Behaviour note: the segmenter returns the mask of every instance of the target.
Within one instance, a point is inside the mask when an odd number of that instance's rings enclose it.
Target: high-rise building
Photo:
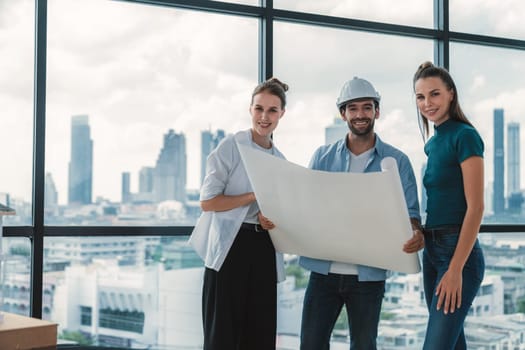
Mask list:
[[[11,205],[10,200],[10,193],[0,192],[0,204],[3,204],[9,207]]]
[[[72,117],[71,134],[71,158],[69,164],[68,204],[90,204],[92,201],[92,188],[93,156],[93,142],[91,138],[88,115],[78,115]]]
[[[45,178],[45,191],[44,196],[45,208],[48,210],[53,210],[57,208],[58,206],[58,193],[52,176],[51,173],[46,173]]]
[[[207,158],[213,149],[215,149],[220,142],[225,136],[225,131],[220,129],[213,133],[207,130],[201,132],[201,185],[203,181],[206,174],[206,166]]]
[[[515,122],[507,124],[507,194],[508,198],[512,194],[520,192],[521,188],[520,187],[520,124]]]
[[[154,168],[145,166],[140,169],[139,174],[139,193],[152,193],[153,191],[154,172]]]
[[[58,193],[51,173],[46,173],[45,177],[44,196],[44,214],[48,222],[52,222],[55,218],[60,216],[59,210],[58,199]]]
[[[130,180],[130,173],[128,172],[124,172],[123,171],[122,176],[121,201],[123,203],[127,203],[131,201]]]
[[[504,187],[504,109],[494,109],[494,123],[493,127],[494,131],[494,177],[493,181],[494,185],[493,196],[493,210],[495,215],[502,214],[505,210]]]
[[[139,188],[138,193],[132,194],[132,200],[135,202],[155,202],[153,187],[154,180],[155,168],[146,166],[143,166],[139,172]]]
[[[164,143],[156,163],[154,174],[153,189],[155,201],[159,202],[167,200],[176,200],[183,203],[186,203],[186,173],[187,163],[185,135],[183,133],[179,134],[175,133],[171,128],[168,133],[164,135]]]
[[[325,128],[325,144],[330,144],[345,137],[349,130],[347,123],[339,117],[336,118],[335,117],[333,123]]]

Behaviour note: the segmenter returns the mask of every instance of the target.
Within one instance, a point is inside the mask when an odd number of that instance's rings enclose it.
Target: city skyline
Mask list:
[[[258,82],[258,29],[257,20],[110,1],[56,1],[51,2],[48,14],[48,75],[46,113],[46,172],[52,173],[62,204],[66,202],[68,170],[64,160],[69,158],[69,116],[73,113],[89,114],[93,137],[97,139],[93,150],[98,156],[94,165],[93,196],[120,200],[120,173],[125,170],[135,174],[145,163],[152,167],[150,154],[162,144],[156,135],[170,128],[187,135],[188,189],[198,189],[200,182],[199,132],[210,127],[230,132],[250,128],[248,109],[252,89]],[[338,114],[334,102],[344,81],[356,74],[372,81],[382,95],[381,116],[376,125],[383,139],[405,151],[417,169],[424,161],[410,79],[418,64],[433,57],[433,41],[275,22],[274,74],[290,85],[287,111],[275,135],[276,143],[290,161],[306,166],[315,148],[324,143],[323,130]],[[31,0],[4,4],[1,32],[6,41],[2,48],[7,65],[5,84],[0,82],[0,97],[6,109],[0,140],[4,148],[16,146],[14,153],[4,157],[7,168],[17,168],[16,173],[6,172],[0,184],[0,191],[11,193],[13,197],[30,200],[32,175],[33,28]],[[492,159],[491,111],[496,107],[505,108],[507,120],[522,121],[525,111],[521,102],[525,97],[525,89],[519,77],[524,76],[523,52],[452,42],[450,49],[450,67],[457,84],[462,106],[486,142],[486,160]],[[501,35],[520,35],[525,29],[501,14],[512,13],[525,4],[492,4],[486,1],[467,11],[461,3],[453,2],[451,6],[451,19],[454,29],[482,30]],[[323,12],[336,15],[373,16],[379,21],[391,16],[383,12],[371,13],[359,4],[344,4],[331,1],[323,4]],[[395,21],[432,25],[432,8],[422,2],[413,2],[411,10],[394,13]],[[305,1],[300,4],[283,2],[279,5],[297,9],[301,6],[316,8],[316,2]],[[492,181],[492,162],[486,162],[486,183]],[[350,42],[365,49],[358,52],[340,42]],[[113,19],[118,16],[123,26],[115,28]],[[140,23],[155,23],[145,32]],[[244,54],[232,56],[225,46]],[[395,48],[409,46],[414,49],[408,51]],[[238,37],[232,44],[224,38]],[[319,45],[315,50],[310,46],[313,40]],[[475,13],[484,14],[481,22]],[[94,24],[98,30],[87,31]],[[132,179],[132,188],[136,187],[136,179]],[[307,73],[301,67],[310,67]],[[206,27],[199,26],[204,20]]]
[[[0,196],[18,212],[7,223],[6,248],[13,259],[10,290],[16,300],[8,301],[13,310],[51,317],[76,333],[94,333],[94,340],[121,345],[170,344],[201,336],[191,331],[201,329],[200,311],[202,270],[182,268],[194,260],[169,242],[174,239],[185,241],[200,209],[198,199],[202,165],[201,130],[223,130],[228,133],[250,128],[249,102],[261,75],[272,74],[289,85],[287,108],[273,139],[289,161],[306,167],[315,149],[324,143],[324,130],[339,115],[334,103],[344,82],[356,75],[370,80],[382,95],[380,118],[375,123],[380,138],[407,153],[415,171],[422,168],[425,158],[417,120],[412,82],[413,73],[421,62],[428,60],[447,65],[454,78],[461,107],[481,135],[485,144],[486,209],[495,186],[495,153],[501,149],[510,156],[512,136],[496,151],[493,124],[494,109],[504,109],[507,123],[524,123],[525,27],[519,14],[525,10],[525,1],[451,1],[441,13],[431,1],[407,0],[397,7],[387,0],[363,2],[332,0],[276,0],[269,3],[279,10],[265,9],[259,0],[224,0],[230,4],[208,1],[189,4],[162,0],[163,6],[137,1],[83,0],[43,0],[0,1],[0,61],[5,70],[0,77],[0,146],[3,150]],[[507,348],[523,346],[525,285],[525,232],[483,233],[479,235],[487,259],[480,303],[472,310],[475,315],[497,313],[503,301],[505,313],[519,313],[467,319],[466,335],[476,337],[475,348]],[[390,340],[389,349],[407,349],[400,342],[417,340],[424,332],[426,309],[421,307],[422,285],[403,276],[392,279],[378,341]],[[153,200],[155,171],[169,129],[185,137],[187,203],[140,203],[140,199]],[[71,115],[88,115],[92,142],[92,205],[68,206],[72,130]],[[285,312],[301,310],[303,292],[299,273],[291,265],[287,299],[280,305]],[[515,178],[515,157],[507,157],[501,166],[504,209],[509,201],[505,197]],[[348,348],[348,333],[338,328],[336,349]],[[126,224],[131,232],[162,235],[144,239],[124,234]],[[137,195],[138,203],[119,203],[123,193]],[[301,319],[294,313],[286,321],[296,327]],[[522,222],[524,217],[510,214],[508,223]],[[525,153],[521,151],[516,164],[525,164]],[[91,236],[90,226],[97,226],[100,236]],[[90,255],[94,264],[76,263]],[[281,348],[298,349],[285,343],[280,335]],[[520,172],[518,183],[525,184],[525,172]],[[160,271],[171,266],[177,266],[166,275]],[[35,28],[46,28],[35,38]],[[188,342],[180,346],[200,348]],[[420,342],[409,350],[419,350]],[[513,225],[500,225],[508,231]],[[161,240],[150,245],[148,239]]]
[[[132,191],[131,180],[131,172],[125,170],[121,174],[121,200],[127,192],[126,201],[133,200],[145,200],[155,202],[159,202],[164,199],[160,196],[155,194],[154,185],[156,176],[155,169],[161,165],[165,184],[155,191],[165,197],[185,202],[186,198],[186,191],[193,190],[182,185],[185,181],[184,177],[187,170],[185,155],[185,134],[170,129],[164,136],[164,144],[159,153],[156,167],[141,166],[138,174],[138,182],[135,187],[136,191]],[[498,183],[494,183],[493,193],[499,193],[500,198],[500,215],[508,206],[507,202],[512,192],[516,190],[515,185],[519,188],[520,160],[520,123],[512,122],[505,124],[504,109],[500,108],[494,108],[494,143],[498,145],[498,149],[493,160],[495,173],[493,177],[501,179]],[[73,115],[71,119],[72,123],[71,154],[89,155],[89,150],[80,152],[78,143],[82,140],[86,147],[92,147],[93,141],[90,137],[89,120],[88,115]],[[206,159],[209,154],[225,136],[225,131],[221,129],[213,131],[209,129],[200,131],[201,143],[201,182],[204,175],[202,166],[205,166]],[[348,132],[347,125],[336,117],[331,124],[325,127],[325,143],[333,142],[342,137]],[[51,173],[46,173],[46,206],[58,205],[58,192]],[[180,185],[171,188],[172,195],[166,195],[166,183],[172,180]],[[84,166],[84,177],[90,178],[89,169]],[[422,202],[426,199],[420,188],[420,198]],[[492,200],[496,201],[498,197],[492,194]],[[504,135],[505,125],[507,126],[507,136]],[[76,161],[71,164],[84,163]],[[421,203],[422,210],[425,204]],[[423,174],[425,162],[422,167]],[[179,156],[178,149],[182,152]],[[171,175],[171,180],[166,177]],[[149,197],[144,195],[150,193]],[[182,193],[180,189],[185,189]],[[178,194],[173,194],[176,190]]]

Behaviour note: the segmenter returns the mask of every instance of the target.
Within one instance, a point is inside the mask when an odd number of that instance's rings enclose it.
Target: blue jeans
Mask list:
[[[305,294],[303,309],[301,331],[301,350],[328,350],[332,331],[343,305],[345,305],[348,317],[351,341],[350,350],[376,350],[377,331],[385,285],[385,281],[359,282],[357,276],[353,275],[330,274],[326,275],[311,272],[309,282]]]
[[[458,240],[458,234],[425,234],[425,248],[423,254],[423,274],[425,295],[429,314],[429,318],[423,350],[445,350],[452,349],[461,350],[467,348],[463,325],[466,317],[483,279],[485,267],[483,253],[477,240],[466,262],[462,274],[462,298],[461,307],[456,309],[453,313],[444,314],[443,310],[436,310],[438,298],[435,294],[435,290],[448,267],[455,250]]]

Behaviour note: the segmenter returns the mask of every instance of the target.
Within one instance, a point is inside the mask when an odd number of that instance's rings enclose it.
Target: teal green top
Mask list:
[[[426,170],[424,175],[423,182],[427,195],[427,211],[426,228],[432,228],[449,225],[461,225],[465,215],[467,207],[464,191],[463,180],[460,164],[469,157],[476,156],[483,157],[484,145],[479,133],[470,125],[450,119],[434,128],[435,132],[425,145],[424,150],[428,157]]]

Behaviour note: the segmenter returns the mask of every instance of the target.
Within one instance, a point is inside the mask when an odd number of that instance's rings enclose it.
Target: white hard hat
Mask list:
[[[381,98],[379,94],[372,85],[371,83],[364,79],[356,77],[352,78],[354,79],[348,81],[344,84],[342,88],[339,96],[336,103],[338,108],[340,108],[348,102],[352,100],[366,98],[370,98],[374,100],[379,104]]]

